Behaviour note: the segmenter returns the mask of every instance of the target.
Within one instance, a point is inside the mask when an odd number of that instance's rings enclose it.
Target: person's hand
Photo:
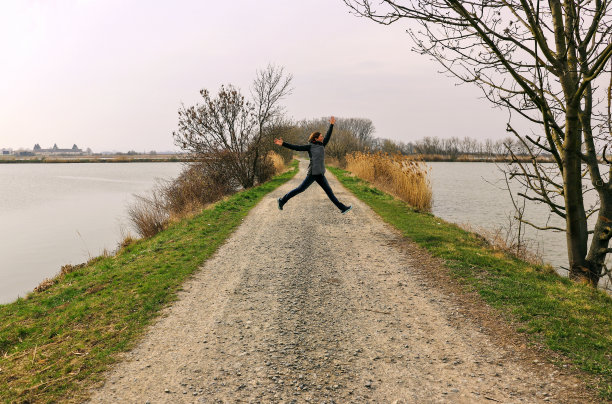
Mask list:
[[[331,125],[335,124],[335,117],[333,116],[331,116],[330,120],[330,124],[333,124]]]
[[[280,139],[275,138],[274,141],[274,143],[280,146],[284,145],[283,144],[283,142],[282,138]]]

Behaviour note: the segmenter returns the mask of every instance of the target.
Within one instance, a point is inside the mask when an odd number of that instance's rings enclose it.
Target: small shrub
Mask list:
[[[164,202],[160,195],[159,190],[155,189],[151,193],[150,197],[135,195],[136,201],[128,209],[128,214],[138,234],[142,237],[146,238],[151,237],[163,230],[168,222],[169,215]]]
[[[238,187],[235,178],[231,175],[231,160],[220,154],[208,160],[194,162],[187,165],[177,178],[167,181],[159,181],[147,197],[136,195],[136,200],[128,209],[128,214],[134,227],[140,236],[146,238],[151,237],[165,228],[169,222],[178,219],[191,215],[200,210],[205,206],[237,191]],[[271,150],[262,159],[257,175],[259,182],[264,182],[285,169],[284,158]],[[133,237],[124,237],[124,241],[118,245],[120,249],[133,242]]]
[[[257,166],[255,173],[257,183],[262,183],[270,179],[275,173],[275,169],[272,161],[268,157],[268,155],[264,155],[264,156],[260,158],[260,162]]]
[[[257,183],[262,183],[269,180],[275,175],[281,172],[285,169],[285,165],[284,158],[276,152],[272,151],[268,151],[261,159],[260,163],[258,164],[256,172]]]
[[[208,165],[199,162],[188,165],[176,179],[167,182],[160,185],[159,189],[161,196],[164,201],[164,205],[169,215],[181,217],[185,215],[234,192],[233,181],[229,177],[227,171],[222,169],[214,170]]]
[[[234,193],[236,189],[235,181],[230,177],[228,170],[221,167],[216,169],[209,163],[195,162],[186,166],[177,178],[167,181],[159,181],[148,196],[135,195],[136,200],[128,209],[128,214],[135,229],[139,236],[146,238],[151,237],[164,229],[171,220],[188,216],[200,210],[207,204],[220,200],[225,196]]]

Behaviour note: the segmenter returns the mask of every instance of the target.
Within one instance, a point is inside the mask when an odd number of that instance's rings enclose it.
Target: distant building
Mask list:
[[[1,149],[1,153],[0,154],[5,155],[9,155],[13,154],[13,151],[10,149],[3,149],[5,148]]]
[[[80,155],[84,154],[83,150],[77,147],[75,143],[71,149],[59,149],[56,143],[52,148],[48,149],[42,149],[39,144],[35,144],[33,149],[33,153],[37,154],[48,155],[52,155],[56,154],[60,155]]]

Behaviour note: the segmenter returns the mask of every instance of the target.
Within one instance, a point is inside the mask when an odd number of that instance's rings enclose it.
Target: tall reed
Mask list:
[[[267,158],[274,170],[274,175],[278,174],[285,170],[286,166],[285,167],[285,162],[282,156],[277,153],[273,151],[271,151],[267,154]]]
[[[370,153],[355,152],[346,156],[346,169],[357,176],[370,182],[383,190],[396,196],[408,203],[418,210],[427,212],[431,211],[432,201],[432,190],[429,178],[429,168],[424,162],[415,160],[411,157],[398,154],[392,155],[380,152]]]

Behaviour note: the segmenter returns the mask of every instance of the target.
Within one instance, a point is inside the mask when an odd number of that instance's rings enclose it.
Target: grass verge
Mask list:
[[[240,224],[248,212],[267,194],[297,174],[297,161],[293,161],[290,170],[259,186],[237,193],[195,216],[173,224],[166,230],[149,239],[140,240],[123,248],[114,256],[95,258],[85,266],[62,276],[61,280],[43,292],[30,294],[27,298],[0,307],[0,400],[4,402],[79,402],[87,396],[87,389],[100,380],[102,372],[117,360],[117,354],[131,348],[163,307],[174,300],[183,282],[202,265]]]
[[[597,389],[603,400],[612,400],[612,298],[603,292],[571,281],[556,274],[545,267],[530,264],[490,248],[482,238],[430,214],[417,212],[406,203],[381,191],[346,171],[332,167],[327,167],[341,183],[356,196],[371,207],[385,221],[401,231],[403,235],[445,262],[450,274],[469,289],[474,290],[490,305],[499,310],[518,332],[525,333],[532,342],[544,346],[558,353],[570,363],[587,372],[589,385]]]

